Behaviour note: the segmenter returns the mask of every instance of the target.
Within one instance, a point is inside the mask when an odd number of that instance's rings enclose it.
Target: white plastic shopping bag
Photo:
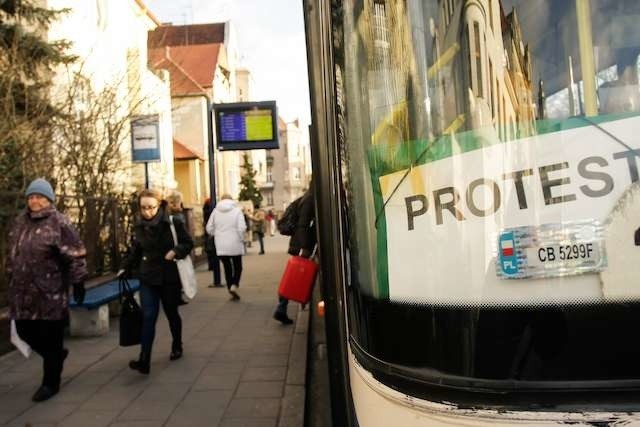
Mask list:
[[[12,344],[16,347],[25,358],[29,358],[31,354],[32,350],[30,346],[26,342],[22,340],[18,334],[15,321],[14,319],[11,319],[10,329],[10,340]]]
[[[175,259],[182,287],[183,292],[189,299],[193,299],[197,292],[197,284],[194,266],[190,255],[188,255],[183,259]],[[175,245],[178,245],[178,240],[172,216],[170,216],[170,227]]]

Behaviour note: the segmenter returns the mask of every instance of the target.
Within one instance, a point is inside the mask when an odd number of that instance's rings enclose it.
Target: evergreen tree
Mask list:
[[[35,0],[0,0],[0,118],[0,187],[5,191],[21,191],[29,180],[37,176],[50,176],[54,165],[51,146],[57,119],[63,115],[54,105],[50,95],[54,70],[58,65],[71,62],[74,58],[65,54],[69,44],[63,41],[50,42],[46,39],[49,25],[66,10],[50,10],[38,6]]]
[[[245,152],[243,155],[243,163],[241,167],[243,170],[241,177],[240,184],[241,187],[239,195],[239,200],[242,201],[250,200],[254,206],[260,206],[263,197],[256,185],[255,176],[257,173],[253,168],[249,155]]]
[[[23,190],[31,179],[40,176],[51,177],[54,169],[53,142],[57,119],[64,115],[55,107],[50,95],[54,70],[58,65],[70,62],[75,59],[65,54],[68,42],[48,42],[47,37],[48,27],[63,11],[55,11],[37,6],[42,2],[35,0],[0,0],[0,308],[6,304],[5,293],[7,288],[4,257],[7,250],[6,234],[11,220],[24,203]]]

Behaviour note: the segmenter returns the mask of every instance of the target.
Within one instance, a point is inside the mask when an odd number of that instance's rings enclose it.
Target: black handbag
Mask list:
[[[140,344],[141,340],[143,316],[142,311],[138,303],[134,298],[134,294],[127,280],[123,278],[119,279],[120,298],[121,308],[119,329],[120,335],[120,346],[131,346]]]

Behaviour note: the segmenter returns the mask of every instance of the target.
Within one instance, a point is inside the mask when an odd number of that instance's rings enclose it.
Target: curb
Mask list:
[[[309,323],[309,307],[305,310],[298,310],[293,337],[289,353],[287,374],[285,382],[285,391],[281,403],[281,407],[278,427],[303,427],[305,416],[306,381],[308,329]]]

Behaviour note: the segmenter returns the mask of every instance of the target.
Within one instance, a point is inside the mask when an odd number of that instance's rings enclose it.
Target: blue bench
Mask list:
[[[69,305],[70,309],[70,334],[73,336],[100,336],[109,333],[109,303],[118,300],[120,295],[119,283],[117,278],[89,287],[88,286],[83,304],[79,305],[72,296],[70,299]],[[139,290],[140,286],[139,280],[129,279],[128,282],[132,291],[135,293]]]
[[[76,308],[84,308],[90,310],[96,309],[101,306],[118,299],[120,294],[119,286],[119,282],[117,279],[87,289],[84,301],[82,305],[78,305],[73,296],[70,298],[69,307],[73,309]],[[139,290],[140,286],[138,279],[127,279],[131,289],[134,293]]]

